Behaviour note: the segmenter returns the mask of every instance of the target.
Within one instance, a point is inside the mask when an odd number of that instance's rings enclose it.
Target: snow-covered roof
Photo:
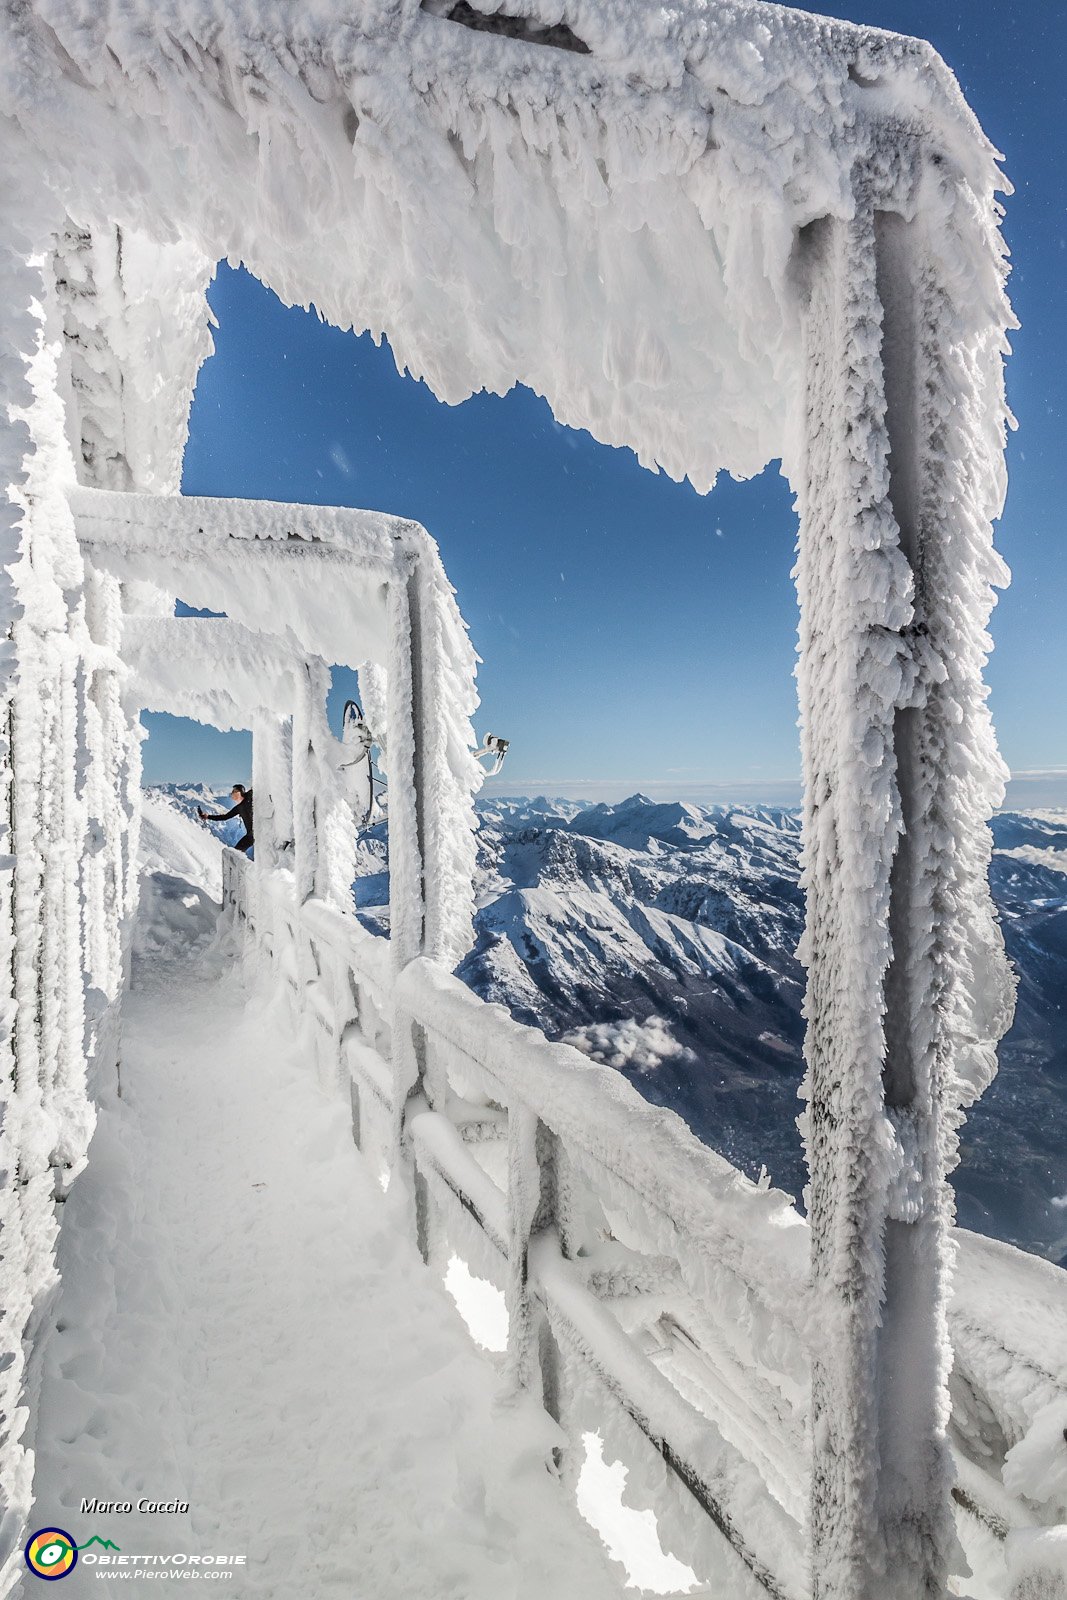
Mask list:
[[[207,260],[238,258],[288,302],[313,303],[333,323],[388,336],[398,361],[449,402],[523,382],[548,398],[556,416],[704,488],[721,468],[746,476],[791,448],[789,430],[801,363],[790,260],[798,230],[815,217],[851,213],[856,155],[881,148],[888,128],[899,151],[926,140],[939,159],[924,181],[948,248],[971,260],[977,316],[1005,323],[994,199],[997,163],[948,70],[929,45],[752,0],[689,0],[663,7],[620,0],[345,0],[238,5],[219,0],[119,0],[93,8],[74,0],[5,0],[0,13],[0,104],[26,135],[22,173],[43,177],[34,202],[43,219],[49,200],[90,225],[111,223],[158,242],[193,244],[203,257],[180,263],[199,291]],[[171,383],[169,430],[182,437],[189,384]],[[190,377],[204,350],[199,322],[185,341]]]

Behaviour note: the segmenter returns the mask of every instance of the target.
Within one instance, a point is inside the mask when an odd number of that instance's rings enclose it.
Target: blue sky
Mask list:
[[[479,733],[491,728],[513,740],[500,789],[620,797],[636,788],[690,798],[794,799],[798,765],[793,669],[796,615],[790,572],[795,531],[789,488],[774,467],[747,485],[723,478],[708,497],[639,468],[634,457],[556,424],[545,402],[522,389],[445,408],[423,386],[397,374],[390,352],[283,305],[246,274],[222,266],[212,290],[217,352],[202,370],[192,414],[183,483],[184,492],[367,506],[415,517],[436,536],[481,657]],[[1011,493],[997,540],[1015,575],[994,616],[995,654],[988,673],[1001,747],[1015,773],[1053,773],[1013,785],[1013,803],[1067,801],[1067,723],[1062,686],[1067,678],[1067,548],[1061,532],[1066,488],[1063,270],[1067,264],[1062,87],[1067,66],[1067,5],[1052,0],[1015,7],[990,0],[869,0],[823,8],[831,14],[931,37],[958,75],[1016,186],[1005,226],[1014,259],[1012,298],[1021,321],[1009,370],[1010,401],[1021,425],[1010,446]],[[145,777],[228,782],[248,771],[248,736],[222,735],[168,718],[151,717]]]

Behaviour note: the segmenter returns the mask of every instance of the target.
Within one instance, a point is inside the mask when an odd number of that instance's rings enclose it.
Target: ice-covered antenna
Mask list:
[[[474,752],[475,759],[479,760],[487,757],[492,759],[493,764],[485,769],[487,777],[493,777],[500,772],[509,747],[509,741],[499,736],[488,733],[482,746]]]

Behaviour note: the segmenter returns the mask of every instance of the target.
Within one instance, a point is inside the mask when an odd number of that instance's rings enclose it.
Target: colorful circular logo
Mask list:
[[[77,1547],[72,1537],[66,1531],[53,1527],[35,1531],[24,1548],[27,1567],[38,1577],[51,1581],[67,1576],[77,1563],[78,1555]]]

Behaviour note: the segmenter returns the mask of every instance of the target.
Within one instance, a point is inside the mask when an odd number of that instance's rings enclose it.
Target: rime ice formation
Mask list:
[[[559,418],[706,488],[722,468],[747,476],[784,451],[795,460],[802,361],[791,274],[798,231],[818,217],[852,215],[855,160],[879,159],[883,124],[893,124],[896,149],[933,143],[943,163],[926,177],[925,210],[982,290],[966,302],[978,333],[1005,326],[993,192],[1004,183],[953,78],[928,45],[742,0],[650,12],[611,0],[576,0],[567,20],[590,53],[522,45],[461,26],[410,0],[241,9],[216,2],[183,9],[128,0],[99,10],[48,0],[8,17],[4,107],[17,121],[8,138],[48,152],[54,201],[117,225],[121,238],[67,256],[89,258],[106,299],[133,249],[139,269],[127,331],[166,341],[167,391],[153,397],[159,436],[178,437],[204,336],[194,301],[213,259],[239,258],[286,300],[315,304],[332,323],[388,335],[399,362],[453,404],[480,388],[503,392],[518,380],[546,395]],[[180,313],[166,333],[148,314],[154,302]],[[996,428],[1004,414],[996,383],[985,400]],[[558,22],[559,4],[547,0],[529,13]],[[87,321],[106,340],[106,312]]]
[[[941,1593],[956,1570],[948,1432],[949,1171],[963,1109],[989,1080],[1012,993],[987,889],[988,819],[1003,781],[981,686],[993,585],[1004,580],[990,534],[1004,494],[1006,302],[996,159],[943,63],[927,45],[747,0],[689,0],[665,10],[606,0],[506,0],[235,5],[7,0],[0,8],[0,363],[5,726],[10,844],[0,884],[5,1000],[3,1443],[9,1551],[28,1503],[34,1347],[54,1290],[55,1203],[83,1165],[93,1118],[85,1077],[112,1064],[135,892],[139,709],[163,701],[255,724],[255,787],[269,828],[247,897],[290,883],[292,918],[279,924],[279,962],[305,919],[339,914],[355,845],[322,708],[329,662],[364,663],[369,703],[387,742],[392,798],[390,1021],[377,1043],[389,1058],[393,1155],[406,1183],[448,1119],[449,1081],[427,1075],[428,1032],[454,1015],[438,991],[470,925],[473,655],[431,539],[388,516],[187,503],[174,496],[192,384],[211,342],[204,291],[216,259],[242,260],[285,299],[390,340],[399,363],[449,401],[523,381],[547,397],[559,418],[705,489],[721,469],[746,476],[779,454],[799,496],[800,696],[805,766],[812,1366],[810,1569],[818,1597],[900,1600]],[[553,1145],[515,1087],[506,1243],[517,1381],[528,1381],[540,1312],[526,1285],[527,1244],[546,1298],[578,1316],[571,1264],[546,1265]],[[662,1459],[772,1590],[783,1505],[761,1494],[754,1462],[720,1474],[731,1517],[684,1453]],[[262,682],[234,670],[213,697],[169,615],[176,595],[230,612],[227,629],[198,631],[223,671],[247,629],[267,639]],[[690,1444],[700,1433],[671,1390],[661,1412]],[[177,641],[166,671],[145,666],[163,634]],[[300,969],[309,1005],[329,975]]]

